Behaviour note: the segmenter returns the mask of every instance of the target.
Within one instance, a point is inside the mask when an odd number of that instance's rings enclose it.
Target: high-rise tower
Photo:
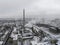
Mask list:
[[[23,9],[23,28],[25,31],[25,9]]]

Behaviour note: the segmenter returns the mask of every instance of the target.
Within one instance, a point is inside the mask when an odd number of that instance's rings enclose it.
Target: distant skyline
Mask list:
[[[0,0],[0,18],[21,18],[22,17],[23,9],[25,9],[26,13],[26,17],[38,17],[51,18],[60,18],[60,0]]]

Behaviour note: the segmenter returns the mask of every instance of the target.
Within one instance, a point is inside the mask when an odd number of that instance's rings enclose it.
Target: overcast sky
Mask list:
[[[26,11],[26,16],[29,17],[37,17],[35,16],[39,17],[43,17],[48,18],[46,17],[51,18],[57,17],[58,19],[60,16],[60,0],[0,0],[0,18],[17,18],[22,17],[22,11],[24,7]]]

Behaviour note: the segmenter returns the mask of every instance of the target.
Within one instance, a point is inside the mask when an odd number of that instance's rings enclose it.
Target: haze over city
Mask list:
[[[22,10],[25,9],[26,13],[26,17],[39,17],[52,18],[59,18],[60,14],[60,0],[0,0],[0,18],[18,18],[22,17]]]

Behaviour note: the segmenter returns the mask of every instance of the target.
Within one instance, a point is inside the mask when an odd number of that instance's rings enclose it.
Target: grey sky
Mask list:
[[[24,7],[26,11],[26,16],[30,17],[34,17],[32,15],[36,16],[40,17],[38,16],[43,17],[49,17],[47,18],[52,17],[52,18],[55,17],[60,17],[60,0],[0,0],[0,18],[7,18],[5,17],[10,18],[10,17],[13,18],[18,18],[16,17],[20,18],[18,17],[22,16],[22,11]]]

